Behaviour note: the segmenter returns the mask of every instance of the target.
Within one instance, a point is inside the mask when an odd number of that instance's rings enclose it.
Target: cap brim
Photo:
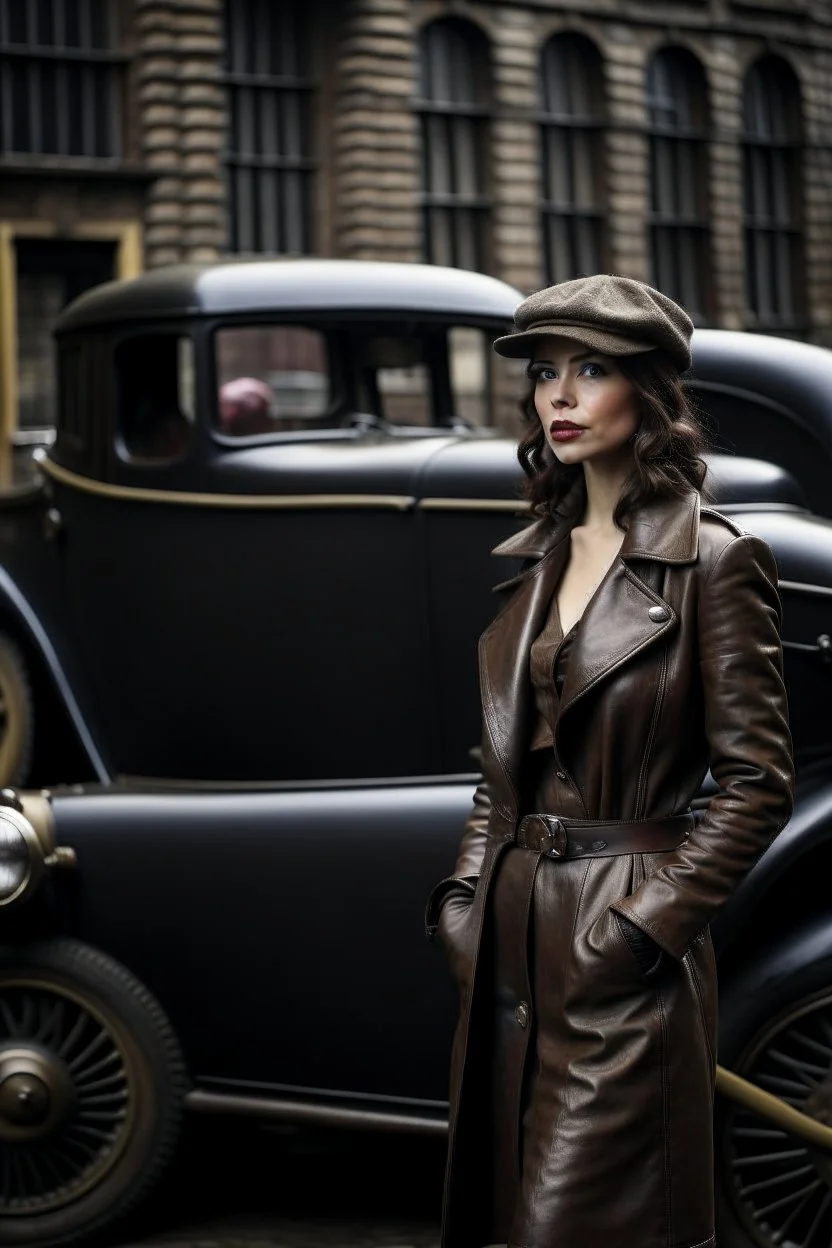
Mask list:
[[[624,356],[644,353],[656,349],[656,344],[638,340],[634,340],[599,330],[564,324],[549,323],[537,325],[528,330],[503,336],[494,341],[493,350],[506,358],[530,359],[533,355],[535,346],[540,338],[556,335],[576,341],[595,351],[610,355]]]

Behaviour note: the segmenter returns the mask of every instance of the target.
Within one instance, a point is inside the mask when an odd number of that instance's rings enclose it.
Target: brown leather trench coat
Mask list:
[[[496,1242],[530,1248],[712,1248],[712,1114],[716,1032],[716,976],[708,923],[792,813],[793,768],[779,634],[780,614],[775,561],[767,545],[700,503],[699,493],[652,502],[632,516],[618,556],[585,610],[573,644],[554,735],[556,773],[587,819],[645,820],[685,812],[709,769],[719,789],[685,843],[669,852],[557,864],[543,859],[554,901],[536,935],[538,965],[515,985],[494,985],[493,895],[504,863],[540,859],[513,844],[524,801],[521,782],[532,720],[529,656],[563,569],[583,499],[582,484],[566,497],[561,521],[539,520],[494,550],[532,563],[503,586],[509,597],[481,638],[479,653],[483,718],[482,777],[462,839],[454,875],[436,887],[427,906],[429,930],[436,924],[460,990],[461,1008],[451,1061],[451,1115],[442,1248],[478,1248]],[[638,925],[666,952],[668,966],[656,982],[646,983],[616,921],[614,910]],[[517,1118],[495,1149],[494,1088],[509,1090]],[[442,907],[450,891],[468,893],[451,925]],[[504,1040],[495,1043],[494,1004],[500,991]],[[494,1222],[502,1198],[517,1210],[504,1226]]]

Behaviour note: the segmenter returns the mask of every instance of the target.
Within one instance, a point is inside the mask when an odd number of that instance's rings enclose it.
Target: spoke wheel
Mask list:
[[[726,1102],[718,1119],[718,1180],[722,1195],[750,1244],[763,1248],[825,1248],[832,1242],[832,1157],[814,1149],[750,1111]],[[733,1067],[740,1075],[815,1118],[832,1126],[832,993],[827,989],[790,1005],[760,1031]]]
[[[185,1083],[179,1050],[167,1020],[151,995],[119,964],[79,942],[58,940],[17,948],[0,948],[0,1244],[64,1244],[98,1231],[137,1206],[167,1165],[178,1136]]]
[[[65,988],[21,980],[4,983],[0,1007],[0,1216],[15,1213],[35,1213],[58,1209],[95,1185],[117,1163],[129,1140],[135,1108],[129,1094],[129,1058],[105,1020]]]

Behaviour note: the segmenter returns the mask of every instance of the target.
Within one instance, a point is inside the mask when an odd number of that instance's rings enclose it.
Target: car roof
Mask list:
[[[481,273],[423,264],[327,259],[287,259],[283,260],[236,261],[209,265],[179,265],[152,270],[134,279],[109,282],[91,289],[72,302],[58,319],[55,332],[59,334],[117,321],[193,316],[277,312],[391,312],[435,314],[510,321],[523,294],[505,282]]]

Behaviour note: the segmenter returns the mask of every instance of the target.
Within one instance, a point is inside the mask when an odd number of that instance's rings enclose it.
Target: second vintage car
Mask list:
[[[521,294],[489,277],[425,266],[290,260],[175,269],[95,289],[67,309],[57,328],[59,407],[56,443],[40,460],[41,486],[0,500],[0,781],[14,786],[0,800],[0,1244],[60,1245],[104,1229],[138,1205],[170,1162],[184,1112],[441,1134],[445,1130],[448,1051],[455,1006],[452,986],[421,927],[425,895],[451,863],[476,780],[479,719],[475,641],[497,606],[491,587],[518,570],[488,552],[524,521],[515,448],[524,378],[490,353],[490,341],[507,327]],[[780,569],[787,675],[799,772],[796,813],[715,924],[722,982],[718,1132],[721,1248],[821,1247],[832,1235],[832,930],[826,886],[832,864],[832,457],[832,353],[784,340],[698,330],[691,387],[714,433],[710,472],[719,509],[772,544]]]

